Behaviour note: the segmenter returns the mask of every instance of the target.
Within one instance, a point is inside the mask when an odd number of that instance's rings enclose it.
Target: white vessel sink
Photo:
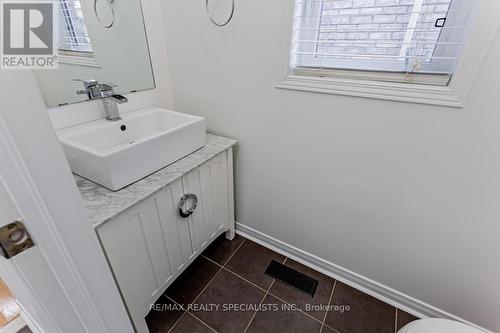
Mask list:
[[[87,123],[59,131],[58,136],[62,144],[70,165],[73,172],[111,190],[116,191],[180,159],[205,145],[206,133],[206,126],[204,118],[158,108],[148,108],[122,114],[122,121],[110,122],[103,119]]]

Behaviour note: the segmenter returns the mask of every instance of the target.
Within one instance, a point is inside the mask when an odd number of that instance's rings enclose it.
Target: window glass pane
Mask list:
[[[471,18],[477,1],[467,0],[297,0],[296,4],[293,43],[292,67],[312,67],[402,72],[419,72],[451,74],[464,43],[467,29],[471,26]]]
[[[87,29],[85,25],[83,14],[79,0],[59,0],[59,48],[63,50],[79,52],[93,53],[90,40]]]
[[[437,29],[436,26],[446,26],[446,20],[450,6],[452,0],[441,0],[435,1],[424,0],[417,16],[417,21],[415,25],[415,30],[409,44],[408,54],[418,56],[421,62],[430,62],[435,51],[442,29]]]

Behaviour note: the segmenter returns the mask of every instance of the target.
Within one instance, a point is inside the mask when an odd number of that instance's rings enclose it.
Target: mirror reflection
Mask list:
[[[107,87],[113,88],[113,94],[121,94],[155,88],[155,86],[145,29],[140,0],[58,0],[58,70],[35,70],[34,74],[38,83],[47,107],[54,107],[94,99],[85,82],[94,81]]]

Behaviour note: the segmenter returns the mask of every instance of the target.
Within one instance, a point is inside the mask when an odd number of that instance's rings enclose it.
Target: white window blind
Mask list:
[[[85,25],[83,14],[79,0],[58,0],[59,8],[59,48],[63,53],[81,56],[92,56],[93,51],[87,29]]]
[[[291,67],[294,74],[299,75],[335,76],[364,79],[442,85],[447,85],[460,56],[476,16],[480,0],[296,0],[292,46]]]

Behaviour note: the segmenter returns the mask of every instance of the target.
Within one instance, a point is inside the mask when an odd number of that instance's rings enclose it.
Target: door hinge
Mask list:
[[[8,259],[13,257],[22,252],[34,246],[34,242],[22,222],[18,220],[4,226],[0,227],[0,255]]]

